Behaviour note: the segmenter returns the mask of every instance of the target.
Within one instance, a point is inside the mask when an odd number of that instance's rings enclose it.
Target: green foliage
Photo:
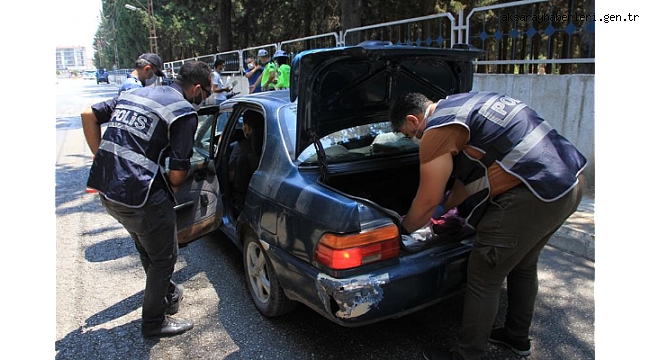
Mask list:
[[[158,51],[164,62],[265,45],[315,35],[341,31],[343,20],[357,27],[447,12],[455,15],[462,9],[466,17],[473,8],[512,1],[502,0],[434,0],[425,2],[416,0],[178,0],[153,0]],[[95,66],[111,69],[117,64],[119,68],[131,68],[139,54],[150,50],[149,28],[150,22],[146,11],[130,11],[123,6],[128,3],[139,8],[148,0],[103,0],[102,20],[95,36]],[[578,7],[572,10],[593,14],[593,0],[554,0],[550,3],[559,13],[570,13],[569,4],[575,2]],[[487,54],[513,52],[511,43],[488,44]],[[573,43],[580,42],[593,48],[593,37],[587,38],[583,35],[573,39]],[[490,18],[487,24],[498,24],[498,11],[487,14]],[[553,39],[552,46],[561,47],[563,39]],[[346,1],[344,7],[347,11],[343,15],[341,7],[342,1]],[[229,9],[230,14],[219,14],[223,9]],[[219,20],[230,19],[230,23]]]

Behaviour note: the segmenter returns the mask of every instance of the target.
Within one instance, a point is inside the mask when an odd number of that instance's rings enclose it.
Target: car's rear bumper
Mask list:
[[[304,303],[327,318],[343,326],[349,327],[365,325],[389,318],[397,318],[429,306],[463,290],[466,282],[467,259],[472,245],[458,244],[442,249],[431,248],[415,254],[404,255],[395,264],[360,275],[343,278],[335,278],[321,272],[311,265],[292,256],[281,249],[270,245],[267,250],[279,280],[289,297]]]

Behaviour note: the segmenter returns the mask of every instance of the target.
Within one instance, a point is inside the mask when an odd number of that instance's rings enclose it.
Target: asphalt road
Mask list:
[[[140,315],[145,277],[135,249],[126,231],[104,211],[96,194],[87,194],[84,187],[92,157],[83,138],[79,115],[82,108],[117,93],[116,85],[97,84],[93,81],[61,79],[56,86],[57,94],[55,193],[56,219],[56,337],[54,346],[56,359],[382,359],[421,359],[421,348],[426,345],[451,347],[454,343],[462,313],[462,295],[405,317],[358,328],[344,328],[329,321],[304,306],[282,318],[268,319],[257,312],[246,289],[241,254],[223,235],[214,233],[181,248],[173,279],[185,286],[185,297],[177,316],[194,320],[196,328],[182,335],[157,341],[145,340],[140,336]],[[548,246],[542,253],[539,268],[540,287],[532,329],[533,353],[527,360],[595,359],[594,326],[594,263]],[[519,357],[499,347],[489,345],[486,359],[515,359]],[[503,324],[505,313],[505,283],[501,308],[496,323]]]

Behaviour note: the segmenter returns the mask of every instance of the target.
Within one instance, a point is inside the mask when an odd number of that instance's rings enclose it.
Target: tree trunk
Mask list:
[[[221,0],[219,3],[218,19],[219,23],[219,48],[217,52],[223,52],[232,50],[231,22],[232,3],[231,0]]]
[[[584,21],[582,24],[582,30],[580,38],[580,58],[595,58],[595,33],[587,31],[586,28],[590,21]],[[580,63],[578,66],[577,73],[590,74],[595,74],[595,63]],[[585,14],[589,14],[593,16],[595,13],[595,0],[586,0],[585,9]]]
[[[344,31],[351,28],[360,27],[360,18],[361,0],[340,0],[341,20],[341,30]]]

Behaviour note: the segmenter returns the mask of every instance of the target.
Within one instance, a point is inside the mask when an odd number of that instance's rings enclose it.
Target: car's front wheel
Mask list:
[[[296,302],[287,298],[279,284],[274,270],[266,254],[259,241],[253,233],[249,232],[246,236],[243,252],[247,286],[256,306],[260,312],[266,316],[271,317],[281,316],[290,312],[297,306]]]

